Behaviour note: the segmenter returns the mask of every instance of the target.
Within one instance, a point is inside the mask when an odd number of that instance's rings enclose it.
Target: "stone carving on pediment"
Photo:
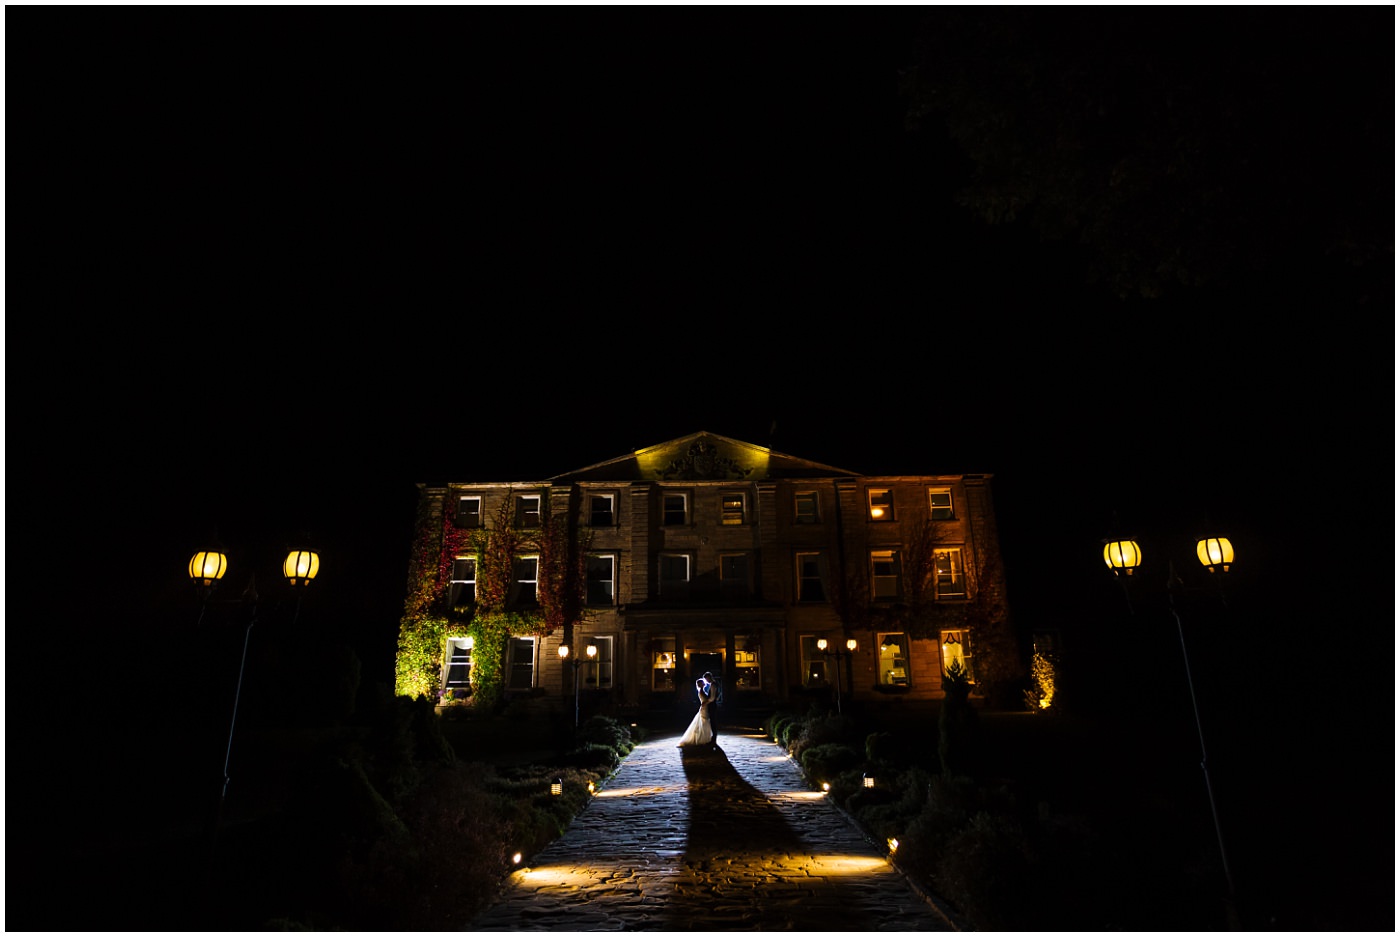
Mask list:
[[[742,479],[749,475],[753,469],[743,467],[734,459],[720,456],[717,446],[698,439],[690,445],[684,455],[672,461],[661,470],[660,477],[666,480]]]

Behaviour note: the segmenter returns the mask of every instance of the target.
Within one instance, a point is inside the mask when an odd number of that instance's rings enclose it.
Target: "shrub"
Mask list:
[[[609,745],[594,743],[586,743],[568,752],[561,761],[564,766],[596,771],[600,775],[611,775],[621,761],[617,751]]]
[[[632,751],[636,744],[629,726],[625,725],[610,717],[599,715],[595,715],[586,720],[580,727],[577,733],[577,738],[580,744],[597,744],[612,748],[620,757],[624,757]]]
[[[938,893],[958,907],[976,929],[987,931],[1031,930],[1036,927],[1029,898],[1032,894],[1031,858],[1026,837],[1019,823],[1010,816],[978,812],[966,826],[952,837],[934,871],[934,883]]]
[[[809,747],[803,751],[799,760],[803,770],[809,778],[817,780],[830,780],[845,772],[859,767],[861,763],[861,755],[856,749],[848,745],[839,743],[828,743]]]

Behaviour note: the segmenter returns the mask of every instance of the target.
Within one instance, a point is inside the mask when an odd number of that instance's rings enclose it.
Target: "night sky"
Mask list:
[[[64,595],[82,602],[73,631],[103,645],[196,617],[183,566],[214,535],[244,567],[272,570],[283,547],[304,531],[321,547],[324,571],[302,613],[342,622],[375,678],[390,679],[418,483],[541,479],[702,429],[868,474],[991,473],[1017,623],[1102,650],[1123,598],[1100,560],[1101,540],[1121,529],[1193,566],[1190,536],[1214,523],[1240,550],[1233,631],[1199,639],[1220,680],[1240,688],[1237,714],[1275,746],[1301,745],[1316,721],[1387,800],[1393,788],[1394,602],[1393,7],[1334,8],[926,9],[773,8],[138,10],[8,8],[9,418],[11,677],[21,636],[54,650],[67,642],[14,627]],[[112,565],[82,584],[39,564],[101,558]],[[1357,721],[1389,729],[1352,736]]]

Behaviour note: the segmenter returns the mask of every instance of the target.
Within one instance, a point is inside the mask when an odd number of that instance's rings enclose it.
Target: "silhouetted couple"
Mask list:
[[[678,747],[700,747],[714,751],[718,750],[717,740],[713,726],[711,710],[715,704],[718,690],[712,673],[707,671],[695,683],[699,705],[699,709],[679,741]]]

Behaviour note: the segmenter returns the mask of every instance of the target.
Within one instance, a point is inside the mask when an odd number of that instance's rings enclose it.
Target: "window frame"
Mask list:
[[[454,518],[454,523],[456,527],[464,529],[479,529],[483,527],[484,496],[479,493],[466,493],[458,495],[458,500]],[[464,506],[469,502],[475,502],[475,512],[463,511]]]
[[[928,489],[929,503],[929,516],[931,520],[947,521],[956,520],[953,504],[952,488],[948,486],[933,486]],[[935,504],[935,499],[946,498],[946,504]]]
[[[515,497],[514,514],[514,528],[519,529],[540,529],[543,524],[543,495],[539,493],[517,493]],[[536,506],[533,511],[528,509],[526,504],[532,500]],[[530,515],[534,515],[536,522],[532,524],[528,522]]]
[[[825,584],[826,576],[826,560],[823,551],[814,550],[808,551],[796,551],[794,562],[796,581],[796,601],[800,603],[823,603],[827,601]],[[815,567],[815,575],[807,575],[808,570],[804,570],[804,561],[809,557]],[[805,594],[804,585],[814,582],[817,595],[815,596]]]
[[[617,527],[618,523],[617,508],[618,501],[616,492],[603,492],[591,491],[589,495],[589,526],[597,528]],[[606,521],[602,523],[599,522],[600,515],[595,502],[605,499],[609,507],[606,513]]]
[[[515,608],[537,608],[539,604],[539,562],[540,558],[538,554],[523,554],[515,557],[512,566],[512,586],[511,605]],[[533,578],[522,577],[521,573],[526,571],[525,564],[533,564]],[[524,595],[527,582],[530,587],[530,593],[528,598]]]
[[[732,686],[736,692],[757,692],[762,690],[762,668],[761,663],[762,649],[759,645],[745,648],[736,648],[734,654]]]
[[[689,491],[663,490],[661,497],[662,503],[662,527],[676,527],[687,526],[690,522],[691,497]],[[679,499],[680,503],[679,519],[675,519],[677,512],[667,504],[673,499]]]
[[[721,490],[720,495],[720,526],[741,526],[747,523],[748,518],[747,501],[747,493],[741,490]],[[737,510],[733,505],[737,502]]]
[[[967,579],[962,546],[936,546],[933,551],[933,575],[935,594],[935,601],[962,601],[968,599]],[[952,559],[946,574],[940,564],[941,555],[946,555]]]
[[[910,663],[908,634],[904,632],[877,632],[875,645],[877,686],[886,687],[908,687],[913,685]],[[891,638],[899,640],[887,642]]]
[[[507,652],[505,682],[504,689],[508,691],[518,691],[534,689],[537,684],[539,642],[536,637],[527,635],[511,635],[507,643]],[[519,649],[528,644],[530,649],[528,662],[522,662],[519,658]],[[518,685],[517,675],[522,672],[528,672],[528,685],[522,686]]]
[[[904,597],[903,587],[901,550],[896,547],[870,550],[869,568],[871,601],[879,603],[899,603]],[[893,582],[892,595],[882,595],[878,587],[881,582]],[[877,566],[881,562],[888,562],[893,565],[890,573],[880,573]]]
[[[752,555],[746,551],[723,551],[718,554],[718,565],[719,579],[721,588],[727,592],[746,594],[751,593],[753,586],[753,568]],[[726,576],[726,560],[741,560],[742,570],[742,576]]]
[[[651,671],[650,684],[652,692],[662,692],[671,693],[675,690],[678,667],[676,656],[676,638],[669,636],[659,636],[653,639],[654,646],[650,649],[651,659]],[[663,661],[663,655],[668,655],[668,661]]]
[[[794,523],[800,525],[815,525],[821,523],[821,504],[820,493],[815,490],[794,491]],[[811,507],[810,512],[804,512],[802,508],[805,503],[810,503]]]
[[[975,672],[973,661],[975,656],[971,631],[967,629],[940,629],[939,644],[940,674],[942,678],[946,673],[951,663],[955,660],[962,663],[967,681],[972,684],[976,684]],[[958,648],[954,652],[951,648]]]
[[[888,523],[896,520],[894,489],[889,487],[873,487],[867,489],[867,516],[869,521],[873,523]],[[877,498],[877,495],[884,495],[884,498]],[[880,509],[878,514],[876,509]]]
[[[459,608],[476,604],[476,593],[478,558],[474,555],[456,555],[453,559],[450,575],[448,599],[450,608]],[[470,578],[459,576],[459,572],[469,572]],[[462,593],[469,591],[470,597],[463,600]],[[470,570],[459,564],[469,564]]]
[[[690,553],[679,551],[664,551],[658,554],[657,581],[658,596],[686,596],[694,577],[694,558]],[[685,578],[666,578],[666,574],[675,561],[683,561]]]
[[[442,677],[442,686],[445,691],[470,686],[473,663],[474,639],[468,634],[467,636],[447,637]],[[464,666],[465,672],[461,674],[459,679],[453,679],[453,669]],[[456,652],[459,650],[464,652],[460,658]]]
[[[799,645],[801,684],[804,688],[825,688],[832,685],[828,655],[817,647],[817,641],[826,636],[815,634],[800,634]],[[814,679],[817,669],[821,672],[820,682]]]
[[[585,604],[591,607],[611,607],[617,604],[616,582],[617,556],[611,553],[586,553],[585,558]],[[606,561],[608,574],[606,579],[598,579],[594,577],[594,561]],[[595,597],[594,583],[606,583],[606,600]]]
[[[588,635],[582,642],[582,647],[592,644],[596,647],[597,653],[591,660],[585,656],[581,661],[581,670],[582,686],[586,689],[611,689],[614,684],[614,639],[612,635]],[[589,674],[590,668],[592,672],[591,679]]]

